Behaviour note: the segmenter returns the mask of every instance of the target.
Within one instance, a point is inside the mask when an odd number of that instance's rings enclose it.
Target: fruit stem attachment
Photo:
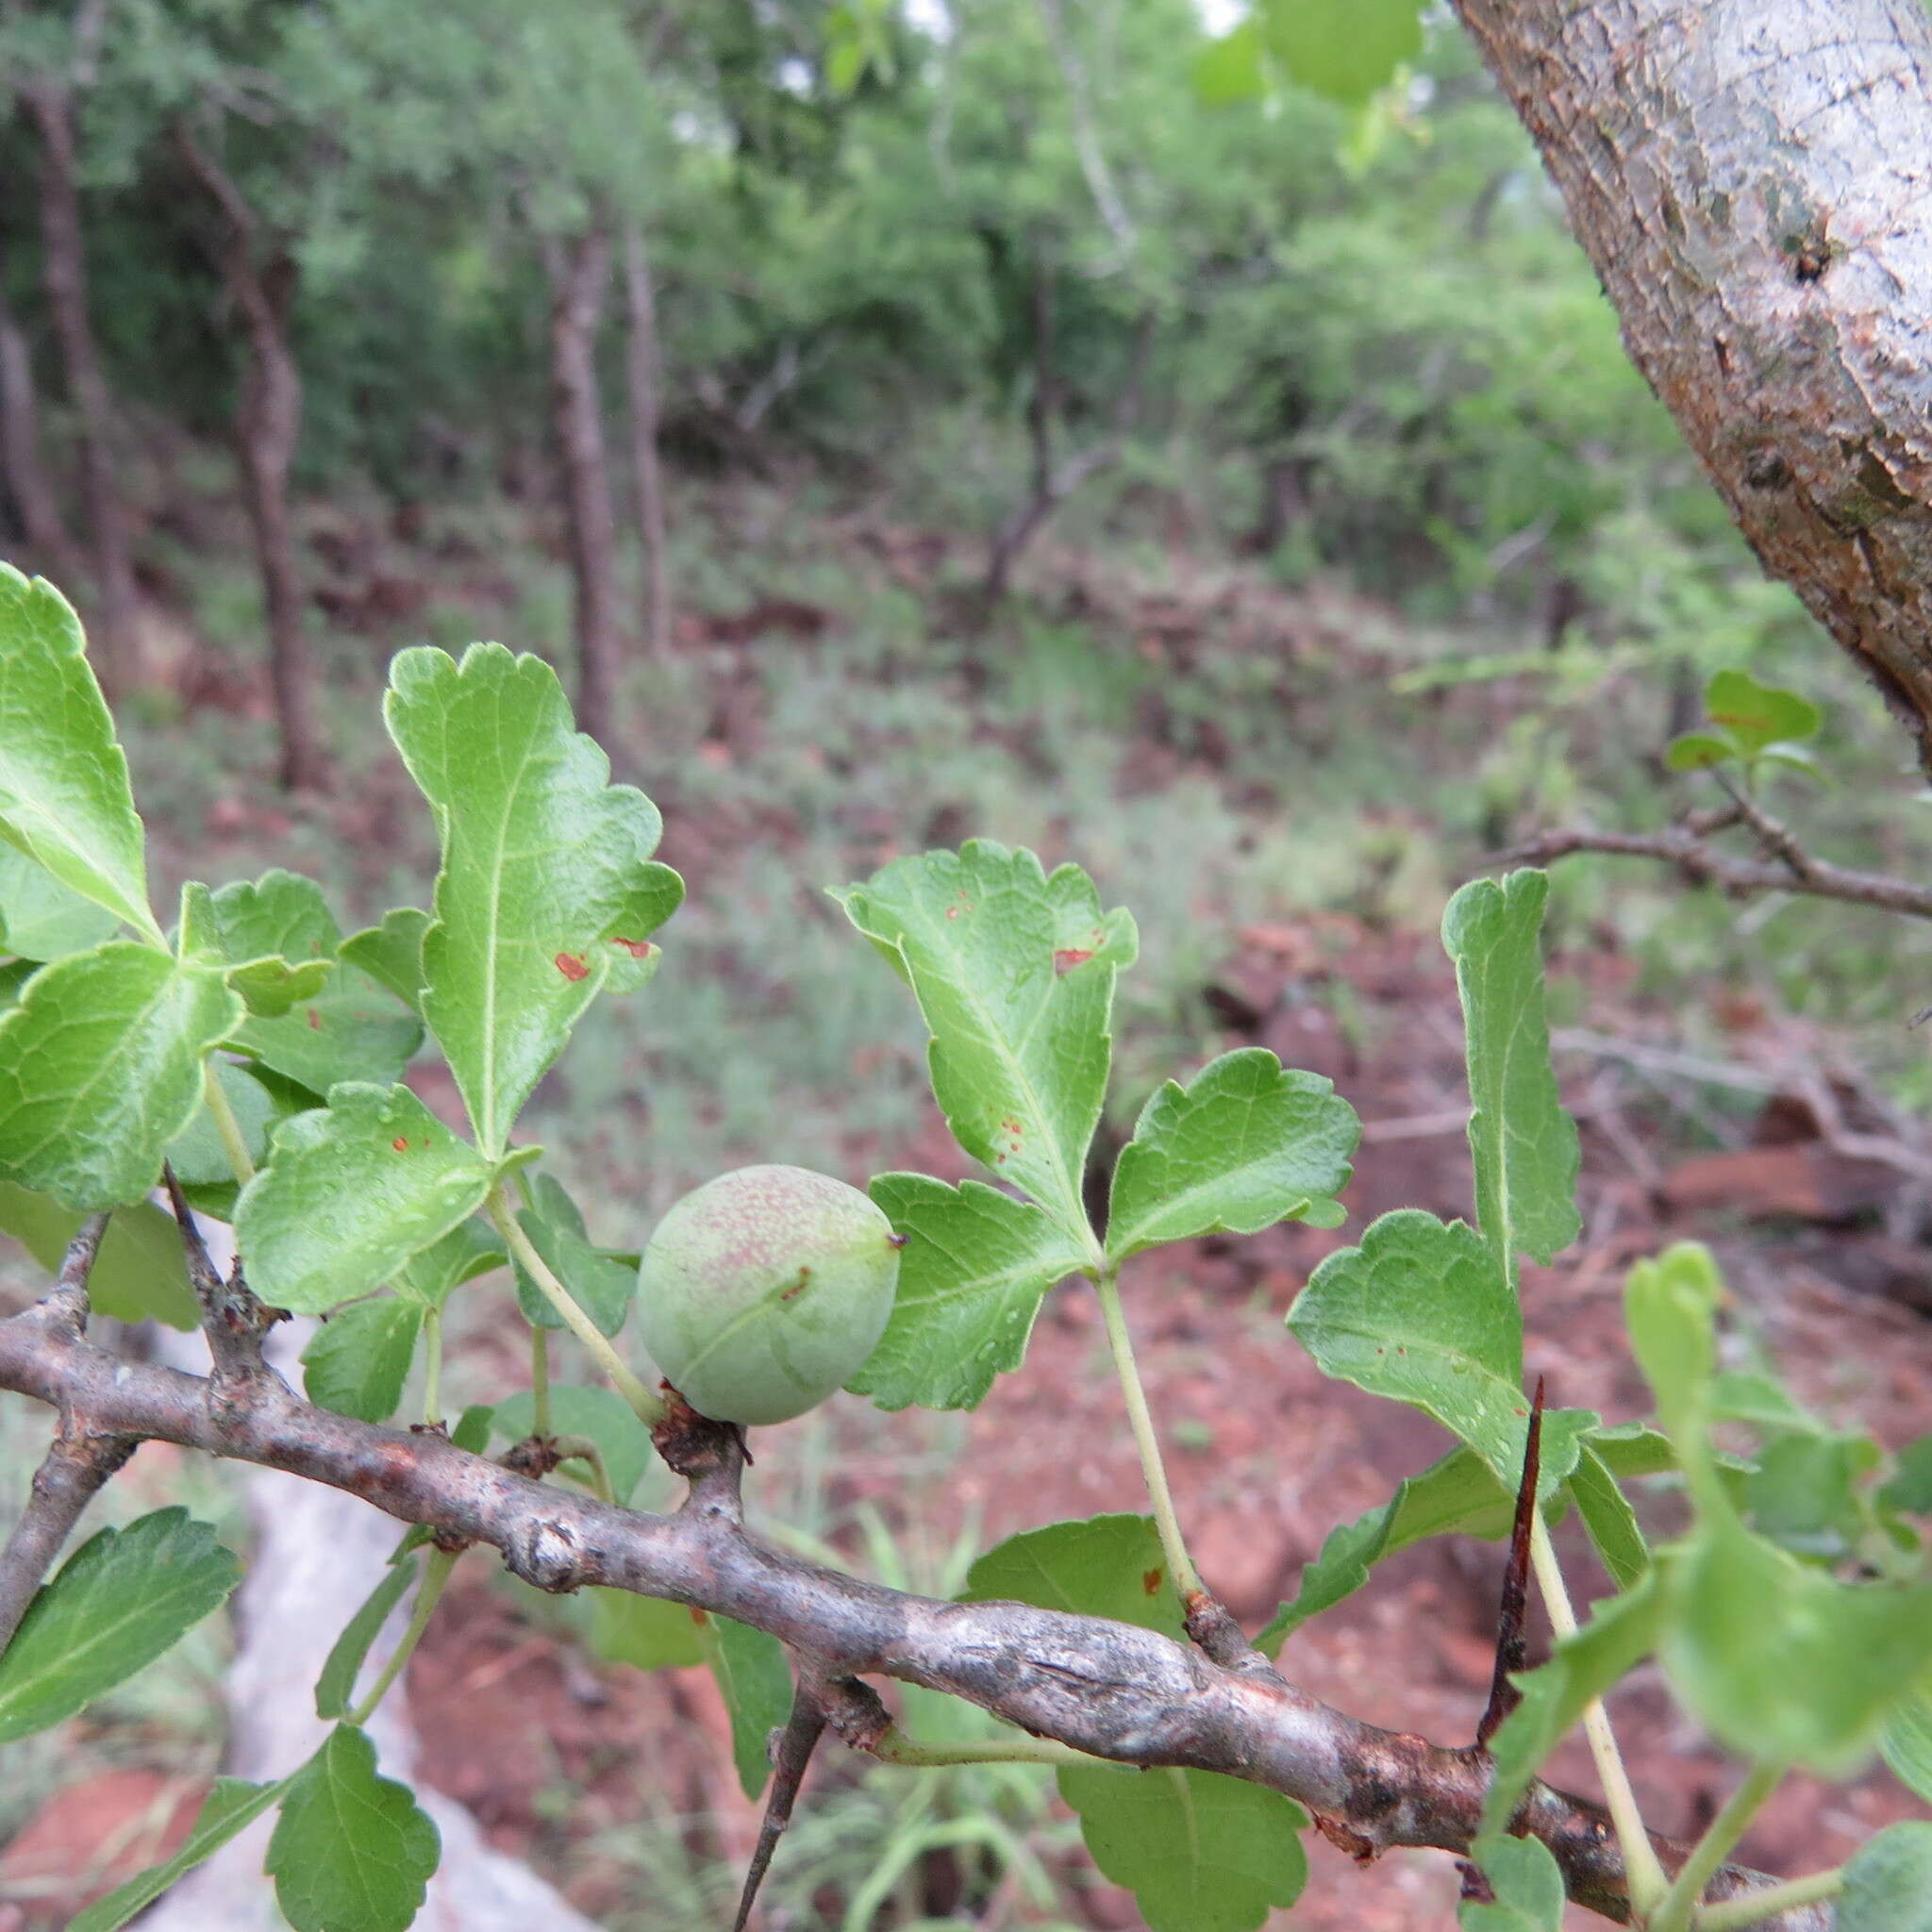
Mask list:
[[[205,1098],[212,1120],[238,1183],[244,1186],[254,1177],[256,1168],[239,1122],[219,1079],[215,1058],[211,1053],[203,1061]]]
[[[510,1253],[645,1424],[654,1425],[667,1414],[666,1406],[629,1367],[546,1263],[511,1212],[500,1179],[491,1184],[485,1208]]]
[[[1054,1740],[1033,1738],[1015,1731],[1011,1736],[957,1743],[924,1743],[907,1737],[897,1726],[890,1726],[874,1744],[868,1747],[872,1755],[883,1762],[910,1767],[941,1767],[1008,1762],[1057,1766],[1091,1766],[1105,1761]]]
[[[348,1715],[345,1722],[358,1727],[367,1723],[403,1670],[425,1631],[460,1553],[433,1549],[428,1554],[408,1627],[365,1698]]]
[[[548,1333],[543,1327],[532,1325],[530,1332],[530,1352],[534,1434],[547,1438],[553,1434],[550,1388]]]
[[[1186,1548],[1159,1448],[1158,1435],[1139,1373],[1120,1297],[1117,1269],[1108,1268],[1093,1276],[1116,1372],[1120,1381],[1171,1578],[1185,1608],[1205,1591]]]
[[[1786,1774],[1785,1763],[1767,1759],[1754,1764],[1700,1838],[1649,1922],[1654,1932],[1688,1932],[1703,1889]]]
[[[1795,1878],[1720,1903],[1703,1907],[1694,1922],[1696,1932],[1736,1932],[1786,1911],[1838,1896],[1844,1888],[1844,1869],[1840,1867]]]

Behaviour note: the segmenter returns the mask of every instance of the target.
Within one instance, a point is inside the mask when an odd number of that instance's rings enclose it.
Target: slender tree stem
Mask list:
[[[996,1763],[1091,1766],[1105,1761],[1049,1739],[1033,1738],[1017,1732],[1008,1737],[958,1743],[924,1743],[913,1740],[892,1725],[871,1750],[872,1755],[884,1762],[911,1767],[937,1767]]]
[[[366,1724],[404,1669],[426,1627],[454,1568],[458,1553],[434,1549],[429,1552],[407,1629],[366,1696],[344,1721],[358,1726]]]
[[[0,1654],[4,1654],[51,1565],[92,1497],[125,1460],[135,1445],[132,1439],[82,1436],[71,1439],[63,1433],[58,1436],[34,1476],[26,1507],[0,1552]]]
[[[534,1433],[546,1438],[553,1433],[551,1407],[548,1335],[545,1329],[533,1325],[530,1335],[530,1354],[534,1421]]]
[[[425,1379],[424,1398],[424,1422],[433,1427],[442,1421],[441,1387],[442,1361],[442,1332],[441,1309],[431,1307],[425,1310],[423,1324],[425,1349]]]
[[[1702,1891],[1783,1777],[1787,1767],[1781,1762],[1766,1760],[1753,1766],[1694,1846],[1650,1921],[1651,1932],[1688,1932]]]
[[[643,1422],[652,1426],[666,1413],[664,1404],[633,1372],[542,1258],[511,1212],[500,1180],[492,1185],[485,1207],[511,1254]]]
[[[238,1183],[244,1186],[254,1177],[256,1168],[242,1128],[219,1079],[215,1056],[209,1055],[204,1061],[204,1090],[208,1109]]]
[[[1160,1452],[1157,1431],[1140,1377],[1120,1297],[1117,1273],[1111,1269],[1102,1272],[1095,1280],[1109,1343],[1173,1583],[1184,1605],[1204,1592],[1201,1579],[1187,1551]]]
[[[1702,1907],[1693,1923],[1697,1932],[1735,1932],[1781,1913],[1839,1896],[1844,1887],[1843,1868],[1833,1868],[1735,1897],[1730,1900]]]
[[[1669,1890],[1669,1882],[1645,1828],[1602,1701],[1593,1698],[1585,1707],[1582,1722],[1625,1865],[1632,1912],[1640,1918]],[[1559,1641],[1574,1635],[1578,1626],[1544,1519],[1540,1509],[1531,1524],[1531,1558],[1554,1630]]]

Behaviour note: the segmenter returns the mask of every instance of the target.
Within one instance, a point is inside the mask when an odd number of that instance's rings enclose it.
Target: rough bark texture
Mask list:
[[[670,648],[672,611],[666,549],[666,520],[661,469],[658,452],[661,363],[657,328],[654,291],[647,253],[640,226],[631,222],[625,234],[625,282],[627,324],[626,362],[633,466],[644,587],[644,631],[652,657],[663,658]]]
[[[1537,143],[1621,320],[1628,352],[1677,421],[1769,572],[1789,582],[1910,725],[1932,770],[1932,23],[1919,0],[1457,0],[1457,9]]]

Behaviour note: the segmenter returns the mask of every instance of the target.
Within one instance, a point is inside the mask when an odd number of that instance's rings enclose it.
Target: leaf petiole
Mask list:
[[[552,1423],[547,1330],[533,1325],[530,1331],[530,1351],[534,1434],[547,1438],[554,1433]]]
[[[1017,1731],[1007,1737],[956,1743],[924,1743],[907,1737],[897,1726],[890,1726],[870,1751],[880,1761],[907,1767],[940,1767],[999,1763],[1011,1763],[1059,1766],[1090,1766],[1107,1762],[1052,1740],[1030,1737]]]
[[[1650,1920],[1651,1932],[1688,1932],[1704,1888],[1781,1781],[1788,1767],[1781,1762],[1767,1759],[1753,1766],[1698,1840]]]
[[[1838,1896],[1844,1888],[1844,1870],[1840,1867],[1795,1878],[1721,1903],[1703,1907],[1694,1921],[1695,1932],[1735,1932],[1791,1909]]]
[[[255,1176],[256,1168],[241,1126],[220,1081],[215,1057],[211,1054],[204,1058],[204,1091],[208,1109],[238,1183],[244,1186]]]
[[[424,1422],[432,1427],[441,1423],[441,1384],[442,1361],[442,1333],[441,1309],[433,1305],[424,1309],[422,1324],[425,1350],[425,1374],[424,1400]]]
[[[425,1631],[451,1574],[459,1553],[435,1549],[429,1552],[407,1629],[366,1696],[342,1721],[358,1728],[367,1723],[403,1670]]]

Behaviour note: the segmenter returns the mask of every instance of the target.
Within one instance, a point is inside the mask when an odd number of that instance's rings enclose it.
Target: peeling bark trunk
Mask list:
[[[1932,766],[1932,21],[1913,0],[1458,0],[1457,8],[1537,143],[1621,320],[1627,351],[1676,420],[1769,573],[1790,583],[1841,646],[1878,684]]]
[[[578,237],[546,242],[544,257],[552,291],[550,326],[553,426],[562,462],[578,661],[577,724],[581,728],[608,744],[619,655],[613,513],[595,358],[597,332],[610,265],[609,238],[599,228]]]
[[[626,225],[625,237],[625,280],[627,318],[626,357],[633,468],[644,586],[644,631],[650,655],[661,659],[670,648],[672,613],[666,548],[666,518],[658,441],[660,408],[661,364],[649,262],[640,226],[634,223]]]
[[[36,564],[52,573],[71,596],[78,590],[81,552],[62,519],[40,458],[39,412],[28,338],[0,292],[0,483]]]
[[[82,491],[94,568],[96,605],[91,627],[91,653],[103,684],[111,695],[137,675],[136,595],[125,513],[114,475],[111,406],[92,325],[71,92],[54,80],[39,79],[19,90],[41,141],[40,202],[44,282],[66,382],[79,424]]]
[[[286,246],[263,235],[257,216],[233,180],[184,126],[176,130],[181,153],[220,212],[225,230],[220,260],[226,293],[242,325],[246,352],[237,414],[238,452],[266,608],[271,686],[281,742],[280,781],[285,789],[325,790],[327,769],[315,739],[302,590],[295,559],[288,481],[300,429],[303,387],[288,336],[298,271]]]

